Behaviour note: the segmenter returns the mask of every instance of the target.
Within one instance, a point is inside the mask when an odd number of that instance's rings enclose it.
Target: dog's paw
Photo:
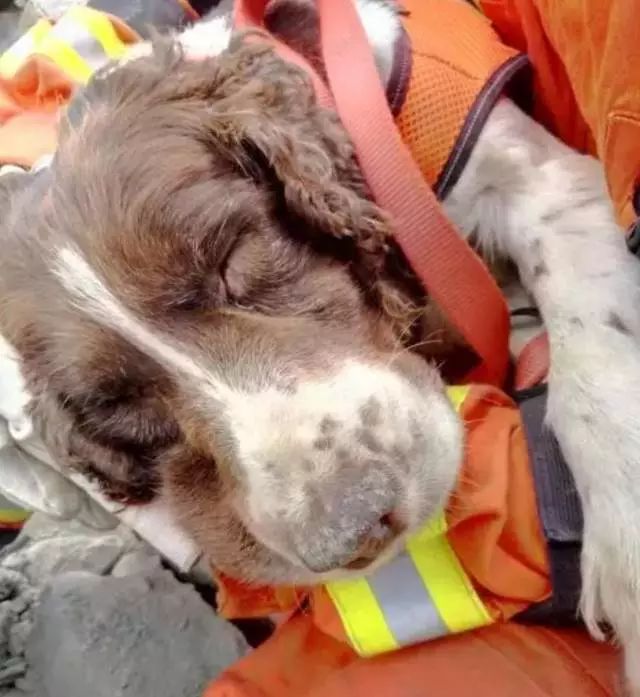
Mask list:
[[[631,697],[640,697],[640,525],[621,518],[613,521],[611,513],[606,507],[608,502],[595,499],[595,506],[602,505],[600,509],[594,507],[585,512],[585,531],[582,561],[583,589],[581,603],[581,613],[592,635],[599,640],[605,637],[603,622],[612,628],[615,639],[623,650],[624,670],[622,694]]]
[[[548,419],[573,473],[583,506],[585,523],[582,563],[583,588],[581,610],[589,630],[598,638],[603,638],[602,623],[608,624],[624,649],[628,695],[640,697],[640,342],[635,331],[621,317],[615,316],[604,326],[584,332],[580,337],[552,348],[552,369],[550,380]]]

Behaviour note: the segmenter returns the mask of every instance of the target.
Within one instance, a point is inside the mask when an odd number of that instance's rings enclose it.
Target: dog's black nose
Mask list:
[[[344,568],[350,570],[360,570],[364,569],[377,559],[384,549],[406,529],[406,527],[395,513],[390,512],[382,515],[378,521],[364,537],[359,546],[353,559],[344,564]]]
[[[342,539],[340,544],[335,546],[330,553],[325,552],[312,559],[305,559],[305,565],[312,571],[316,573],[325,573],[339,569],[354,570],[361,570],[366,568],[377,559],[384,549],[407,528],[395,513],[387,512],[382,515],[372,519],[366,529],[360,529],[357,535]]]

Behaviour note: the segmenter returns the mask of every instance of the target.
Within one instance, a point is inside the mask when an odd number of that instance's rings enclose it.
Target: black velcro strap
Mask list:
[[[636,256],[640,256],[640,186],[637,186],[634,191],[633,200],[633,205],[637,218],[635,222],[630,227],[627,232],[626,240],[628,249]]]
[[[531,465],[537,496],[538,511],[547,542],[553,593],[550,599],[527,610],[517,618],[522,621],[558,625],[576,624],[579,620],[577,612],[581,588],[580,559],[583,534],[583,520],[582,509],[573,477],[563,457],[555,437],[544,421],[547,398],[546,386],[517,395],[527,439]]]
[[[630,252],[637,256],[640,256],[640,218],[638,218],[635,223],[631,225],[627,232],[626,240],[627,246]]]

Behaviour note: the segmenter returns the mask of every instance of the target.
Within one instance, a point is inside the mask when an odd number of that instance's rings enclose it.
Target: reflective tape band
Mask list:
[[[40,20],[0,57],[0,75],[7,78],[12,77],[29,56],[36,54],[48,57],[75,81],[85,84],[94,72],[109,61],[121,58],[129,47],[122,41],[108,16],[101,12],[84,6],[74,6],[68,10],[53,27],[47,20]]]
[[[371,656],[391,651],[400,647],[399,643],[389,627],[378,599],[366,578],[359,579],[338,581],[327,584],[327,590],[340,616],[346,633],[351,644],[358,654],[362,656]]]
[[[458,633],[490,624],[493,620],[476,592],[448,540],[446,516],[443,511],[407,541],[406,551],[368,577],[327,583],[326,589],[336,608],[352,646],[361,656],[371,656],[453,633]],[[460,411],[469,393],[469,387],[449,387],[447,394],[455,410]]]
[[[86,83],[94,72],[110,60],[114,60],[122,56],[126,50],[126,46],[118,37],[113,26],[107,16],[89,8],[76,6],[69,9],[43,41],[37,52],[50,57],[75,80]]]
[[[8,79],[13,77],[25,60],[34,52],[35,48],[51,29],[51,23],[45,19],[40,19],[12,45],[0,56],[0,75],[4,78]]]
[[[30,513],[24,509],[0,508],[0,527],[4,524],[17,524],[24,523],[30,515]]]
[[[70,77],[76,82],[85,83],[89,80],[94,70],[70,44],[67,40],[59,38],[51,32],[37,48],[36,53],[49,58]]]
[[[447,396],[453,407],[456,412],[460,412],[462,406],[470,391],[470,386],[449,386],[446,390]]]
[[[429,590],[432,600],[449,632],[458,633],[490,624],[492,619],[475,590],[450,544],[446,535],[447,528],[445,515],[443,513],[432,521],[421,531],[408,540],[407,549],[424,584]]]
[[[371,576],[368,580],[380,604],[388,626],[399,644],[405,646],[446,635],[448,631],[428,590],[417,572],[414,562],[407,553],[403,553],[390,564],[384,566]]]
[[[74,6],[67,11],[63,20],[64,21],[68,20],[84,27],[86,32],[96,40],[101,46],[101,47],[108,60],[114,60],[119,58],[127,51],[127,44],[122,41],[108,16],[102,12],[83,6]]]
[[[338,612],[349,640],[360,656],[371,656],[454,633],[458,633],[490,624],[493,620],[475,591],[447,539],[445,516],[441,514],[407,542],[407,552],[400,555],[368,577],[328,583],[326,588]]]

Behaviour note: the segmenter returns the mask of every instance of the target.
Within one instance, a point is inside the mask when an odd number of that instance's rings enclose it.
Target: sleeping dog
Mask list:
[[[33,179],[12,175],[10,212],[2,224],[3,255],[0,261],[1,330],[21,357],[36,419],[49,447],[61,460],[97,478],[111,497],[143,502],[160,493],[170,501],[182,523],[224,571],[251,581],[312,584],[384,563],[449,498],[463,455],[463,429],[446,398],[437,365],[460,341],[421,291],[394,245],[387,217],[370,198],[349,138],[334,114],[317,106],[308,78],[262,45],[232,36],[227,16],[215,16],[152,48],[143,44],[134,59],[95,78],[63,122],[55,161]],[[511,262],[540,310],[551,343],[548,418],[575,477],[585,514],[582,613],[593,633],[608,620],[625,647],[630,685],[640,691],[640,475],[640,266],[629,253],[613,215],[600,162],[568,149],[506,98],[496,104],[459,179],[443,201],[447,213],[485,260]],[[400,23],[394,2],[360,0],[357,4],[382,80],[388,80]],[[307,22],[300,36],[314,37],[314,5],[304,4]]]

